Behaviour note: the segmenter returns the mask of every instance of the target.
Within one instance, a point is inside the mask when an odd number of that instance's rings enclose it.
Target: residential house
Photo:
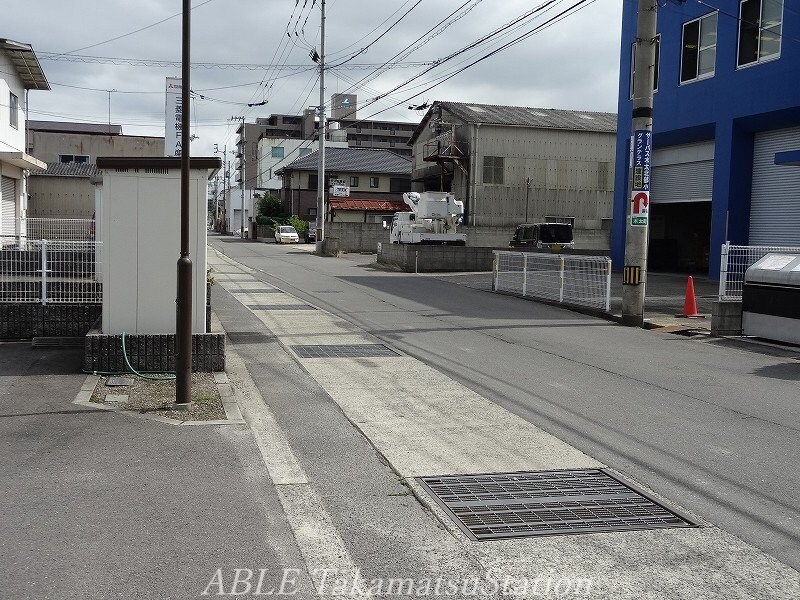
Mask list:
[[[28,124],[28,152],[46,164],[42,169],[31,171],[29,190],[30,195],[28,217],[53,218],[92,218],[95,206],[95,192],[90,180],[99,173],[94,165],[98,157],[164,157],[164,137],[157,137],[124,135],[121,125],[30,120]]]
[[[795,42],[800,34],[800,13],[782,0],[743,0],[714,7],[715,3],[672,3],[658,9],[657,62],[652,66],[655,89],[653,111],[653,152],[649,218],[649,268],[657,270],[703,272],[716,279],[720,270],[720,249],[725,241],[741,245],[800,246],[800,167],[795,166],[800,155],[800,46]],[[620,123],[617,139],[612,257],[616,269],[623,265],[628,204],[628,162],[631,132],[633,46],[636,38],[637,5],[624,2],[618,113],[626,116]]]
[[[608,248],[612,208],[616,118],[614,113],[503,106],[484,104],[437,101],[433,103],[410,139],[409,144],[413,150],[413,179],[416,190],[452,191],[465,205],[465,224],[472,226],[509,228],[524,222],[560,221],[572,223],[576,233],[576,243],[582,247]]]
[[[326,220],[374,223],[382,223],[396,211],[408,209],[402,201],[402,194],[411,189],[411,160],[387,150],[340,148],[326,148],[325,158],[326,168],[326,178],[325,187],[329,210]],[[286,211],[308,221],[315,221],[317,214],[318,152],[313,152],[291,162],[276,173],[284,178],[280,197]],[[331,194],[330,189],[336,183],[347,189],[348,196],[337,197]]]
[[[49,90],[50,88],[35,53],[30,45],[0,38],[0,235],[4,236],[21,234],[17,219],[24,216],[27,209],[27,174],[30,169],[41,169],[47,165],[29,154],[26,147],[26,113],[27,95],[29,90]]]

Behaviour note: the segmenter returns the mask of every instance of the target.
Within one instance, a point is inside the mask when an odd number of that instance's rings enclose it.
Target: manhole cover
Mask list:
[[[276,336],[258,332],[227,332],[227,336],[231,343],[236,344],[254,344],[272,342],[276,340]]]
[[[354,344],[352,345],[293,345],[292,350],[301,358],[359,358],[382,357],[396,357],[401,355],[382,344]]]
[[[135,381],[133,378],[123,377],[111,377],[106,381],[105,385],[109,387],[121,387],[130,386],[134,385]]]
[[[247,305],[249,309],[256,310],[316,310],[316,308],[312,306],[303,304],[289,304],[285,305]]]
[[[522,537],[626,531],[682,527],[695,527],[692,523],[601,470],[590,469],[450,476],[421,477],[419,481],[466,535],[475,541]]]

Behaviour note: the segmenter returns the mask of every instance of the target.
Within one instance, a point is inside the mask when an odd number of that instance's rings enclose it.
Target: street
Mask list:
[[[800,368],[796,352],[730,340],[698,339],[623,327],[561,309],[456,285],[445,278],[383,272],[370,267],[374,257],[360,255],[321,259],[300,248],[211,237],[211,245],[229,257],[255,270],[255,276],[340,317],[602,462],[637,480],[671,501],[797,569],[800,565],[800,517],[796,500],[800,492],[797,437],[800,413],[797,390]]]

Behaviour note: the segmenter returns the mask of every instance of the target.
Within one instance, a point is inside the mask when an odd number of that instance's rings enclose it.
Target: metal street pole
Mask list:
[[[188,410],[191,400],[192,334],[192,291],[191,287],[192,273],[192,263],[189,250],[190,238],[190,136],[184,134],[190,130],[190,24],[191,0],[182,0],[182,78],[181,161],[180,204],[180,256],[177,263],[176,338],[176,394],[175,409]]]
[[[643,326],[645,293],[647,274],[650,174],[652,147],[652,118],[657,12],[657,2],[653,0],[638,0],[637,32],[634,61],[632,127],[632,148],[633,162],[629,188],[631,192],[626,213],[626,237],[623,276],[622,323],[631,326]]]
[[[317,232],[315,250],[316,254],[321,255],[324,236],[326,210],[324,193],[326,184],[325,177],[325,142],[326,128],[325,105],[325,0],[320,0],[321,18],[320,67],[320,96],[319,119],[319,138],[317,196],[317,217],[316,224]]]

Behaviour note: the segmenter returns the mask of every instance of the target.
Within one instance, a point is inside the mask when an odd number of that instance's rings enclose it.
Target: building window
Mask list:
[[[14,93],[10,92],[9,93],[10,120],[10,125],[16,129],[18,129],[18,116],[19,108],[18,97]]]
[[[350,187],[358,187],[359,185],[359,177],[357,176],[351,176],[350,179]]]
[[[89,162],[89,157],[90,156],[86,155],[59,154],[59,163],[71,163],[84,164]]]
[[[740,67],[779,57],[780,52],[782,27],[783,0],[740,0],[739,27],[739,44],[737,65]]]
[[[379,188],[379,178],[377,177],[370,177],[370,188]]]
[[[308,176],[308,189],[312,190],[316,190],[318,186],[318,174],[314,173],[310,173]]]
[[[683,24],[683,33],[680,82],[684,83],[714,76],[715,71],[718,13],[714,12],[698,19]]]
[[[356,144],[357,146],[361,146],[362,144],[362,140],[359,138],[360,139],[356,139]]]
[[[313,151],[309,148],[300,148],[299,151],[299,157],[301,157],[306,156],[306,155],[311,153]]]
[[[272,159],[273,158],[277,158],[281,159],[284,158],[284,148],[282,147],[272,147],[271,152]]]
[[[483,184],[504,184],[504,158],[502,157],[485,156],[483,160]]]
[[[575,219],[576,218],[572,217],[545,216],[544,218],[545,222],[552,223],[561,223],[570,225],[574,228],[575,223]]]
[[[658,92],[660,54],[660,34],[656,35],[655,48],[655,55],[653,91]],[[630,98],[633,99],[634,93],[635,65],[635,55],[636,45],[635,43],[631,45],[631,69],[629,91]]]

